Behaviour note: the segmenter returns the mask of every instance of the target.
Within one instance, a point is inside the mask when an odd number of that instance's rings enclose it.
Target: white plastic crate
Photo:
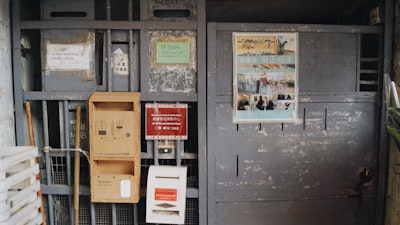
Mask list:
[[[39,209],[41,205],[41,200],[38,196],[38,192],[40,189],[40,181],[36,180],[39,173],[39,166],[36,161],[36,157],[38,156],[38,149],[35,147],[25,147],[19,146],[17,147],[4,147],[0,148],[0,225],[31,224],[42,224],[42,218]]]
[[[7,220],[1,221],[0,220],[0,225],[37,225],[42,224],[42,216],[39,212],[39,210],[41,203],[41,199],[37,198],[36,200],[26,205],[10,216]]]

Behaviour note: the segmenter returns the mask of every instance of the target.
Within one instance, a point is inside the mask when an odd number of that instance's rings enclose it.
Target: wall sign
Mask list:
[[[112,57],[112,61],[113,73],[119,75],[129,75],[129,61],[128,54],[124,53],[121,48],[118,48],[117,50],[113,52]]]
[[[157,64],[186,64],[190,63],[190,44],[188,40],[186,41],[160,41],[156,43],[156,59],[155,59]]]
[[[145,140],[187,140],[188,137],[187,132],[187,104],[151,104],[149,103],[145,105],[145,109],[146,121],[145,120],[146,128],[146,133]]]
[[[56,71],[64,71],[85,70],[90,70],[90,65],[91,47],[85,43],[83,44],[67,44],[51,43],[48,41],[46,41],[47,47],[46,62],[47,70]]]
[[[149,61],[148,76],[149,92],[160,93],[195,93],[197,88],[197,49],[196,45],[197,41],[197,32],[190,30],[153,30],[148,32],[149,44]]]
[[[297,73],[298,59],[298,33],[233,33],[233,100],[233,123],[289,122],[297,120],[298,92],[298,77]]]

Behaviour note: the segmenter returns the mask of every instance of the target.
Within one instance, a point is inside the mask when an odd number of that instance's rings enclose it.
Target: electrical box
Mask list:
[[[92,202],[138,203],[139,199],[140,179],[140,94],[133,92],[94,92],[89,99],[89,119],[90,149],[91,187]]]
[[[173,224],[184,224],[185,216],[186,191],[187,171],[187,167],[165,166],[150,166],[148,174],[147,188],[146,217],[146,223]]]

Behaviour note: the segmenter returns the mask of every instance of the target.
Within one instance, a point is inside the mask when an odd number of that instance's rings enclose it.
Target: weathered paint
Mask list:
[[[0,146],[15,146],[15,132],[14,115],[13,100],[12,77],[11,52],[11,37],[10,28],[9,5],[9,0],[0,0],[0,63],[0,121]]]
[[[210,42],[215,41],[215,55],[208,56],[218,64],[209,78],[209,83],[216,82],[209,90],[209,107],[214,110],[208,127],[210,134],[208,150],[218,164],[215,168],[214,198],[217,210],[216,216],[217,224],[243,224],[281,224],[327,224],[322,215],[315,216],[313,220],[298,219],[316,210],[309,203],[314,200],[333,208],[318,209],[323,214],[330,213],[335,214],[339,212],[341,216],[335,219],[337,224],[372,224],[370,214],[365,214],[365,219],[352,218],[354,211],[359,211],[360,206],[359,199],[362,199],[362,207],[370,209],[374,208],[371,198],[376,192],[375,180],[369,186],[360,184],[359,173],[365,168],[376,168],[377,139],[376,134],[376,96],[358,92],[357,50],[358,41],[356,28],[349,33],[328,33],[318,30],[311,32],[302,32],[299,28],[299,80],[299,105],[298,120],[294,123],[262,123],[236,124],[232,123],[232,55],[226,52],[232,52],[231,41],[231,30],[216,30],[215,37],[209,38]],[[230,211],[247,209],[251,215],[244,220],[227,216]],[[264,217],[265,212],[274,207],[283,212],[280,216],[276,214]],[[292,208],[285,210],[281,202],[302,205],[301,210]],[[232,30],[250,31],[252,24],[248,24],[246,28],[238,26]],[[330,206],[329,199],[340,199],[335,207]],[[285,214],[290,214],[290,220],[284,221]],[[264,209],[257,209],[257,204]],[[244,207],[239,206],[242,202]]]

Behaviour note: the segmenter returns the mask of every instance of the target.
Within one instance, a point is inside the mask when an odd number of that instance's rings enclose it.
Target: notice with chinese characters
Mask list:
[[[187,140],[188,136],[187,131],[187,104],[153,104],[149,103],[145,105],[146,125],[146,140]]]

